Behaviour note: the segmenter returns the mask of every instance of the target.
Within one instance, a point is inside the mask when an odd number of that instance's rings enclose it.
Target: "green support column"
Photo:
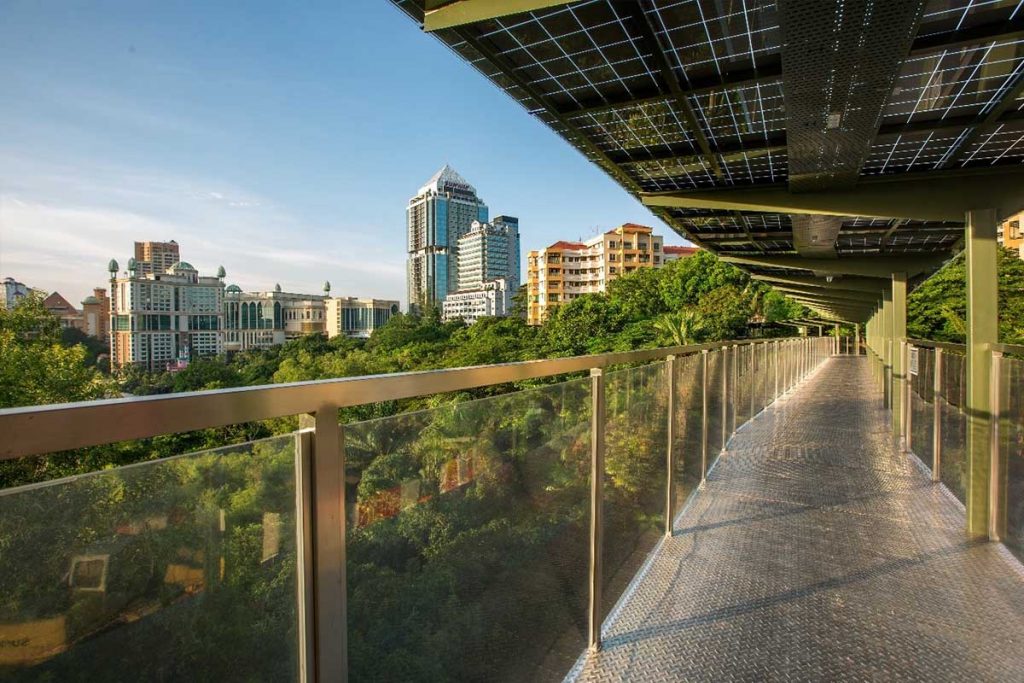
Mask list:
[[[966,489],[968,534],[976,537],[988,535],[989,529],[989,489],[991,478],[991,453],[990,430],[991,401],[990,390],[991,352],[989,345],[998,341],[997,309],[998,293],[997,258],[997,217],[994,209],[967,211],[966,218],[967,311],[967,387],[966,394],[968,469],[968,480]]]
[[[891,313],[892,317],[891,338],[892,393],[891,397],[893,434],[899,438],[903,433],[902,421],[904,412],[905,386],[903,347],[901,340],[906,339],[907,275],[904,271],[892,274]]]

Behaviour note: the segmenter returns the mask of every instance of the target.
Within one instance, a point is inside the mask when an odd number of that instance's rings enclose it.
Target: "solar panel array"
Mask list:
[[[783,39],[776,0],[587,0],[438,31],[438,37],[632,192],[663,191],[786,184],[789,179],[782,59]],[[860,173],[861,177],[1023,163],[1024,147],[1024,0],[927,0],[910,52],[900,65]],[[794,254],[789,218],[785,215],[658,209],[657,213],[676,229],[719,253]],[[836,247],[839,255],[932,252],[956,248],[963,225],[850,219],[844,220]],[[423,18],[423,0],[392,0],[419,23]]]

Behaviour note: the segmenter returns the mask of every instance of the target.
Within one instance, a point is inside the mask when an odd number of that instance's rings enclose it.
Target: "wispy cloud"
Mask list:
[[[229,281],[251,290],[269,289],[279,282],[286,290],[318,292],[324,280],[330,280],[337,295],[401,298],[404,291],[404,265],[400,248],[383,249],[364,231],[345,225],[307,225],[269,199],[220,182],[188,179],[133,169],[96,165],[87,168],[44,164],[8,155],[0,155],[0,276],[12,276],[40,289],[59,290],[73,301],[105,283],[107,260],[117,258],[122,264],[130,257],[134,240],[178,240],[184,257],[203,272],[213,272],[221,264],[227,269]]]

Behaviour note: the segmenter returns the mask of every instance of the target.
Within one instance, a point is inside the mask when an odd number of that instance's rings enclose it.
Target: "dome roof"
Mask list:
[[[83,299],[81,303],[84,305],[99,304],[99,300],[93,295],[90,295]]]
[[[222,264],[220,267],[219,265],[217,272],[217,276],[218,278],[222,278],[226,277],[226,273],[225,269]]]
[[[119,269],[119,264],[115,259],[111,259],[108,264],[108,272],[112,273],[116,273]]]
[[[137,263],[135,258],[129,258],[128,262],[127,263],[127,269],[130,270],[135,270],[137,267]]]
[[[225,291],[228,293],[241,293],[242,291],[240,287],[234,284],[227,286]]]
[[[189,263],[184,261],[180,261],[172,266],[170,270],[176,271],[183,270],[196,271],[196,268]]]
[[[280,284],[278,282],[275,286],[274,290],[277,294],[278,293],[282,292],[282,288]]]
[[[329,281],[325,281],[323,285],[323,291],[328,294],[331,290],[331,285]]]

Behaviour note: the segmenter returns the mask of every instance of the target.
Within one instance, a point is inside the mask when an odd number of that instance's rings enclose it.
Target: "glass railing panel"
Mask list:
[[[709,371],[708,384],[708,467],[723,449],[723,420],[722,416],[724,395],[723,388],[723,377],[725,366],[723,352],[719,350],[709,351],[708,358],[708,367]]]
[[[666,480],[668,383],[665,362],[606,373],[606,401],[603,568],[602,572],[604,609],[602,614],[606,617],[664,534],[664,524]]]
[[[735,350],[736,366],[736,382],[735,401],[736,427],[738,428],[750,418],[750,399],[752,388],[751,355],[749,345],[741,345]]]
[[[434,409],[345,425],[349,511],[347,539],[350,680],[561,680],[586,645],[587,633],[591,383],[586,378],[484,399],[444,405]]]
[[[929,469],[934,468],[935,400],[934,382],[935,376],[935,349],[921,348],[918,352],[918,373],[912,377],[912,399],[911,448]]]
[[[295,436],[287,435],[225,448],[137,464],[0,492],[0,679],[42,681],[242,680],[261,681],[295,680],[298,676],[295,463]]]
[[[966,363],[963,355],[948,350],[943,352],[942,383],[943,390],[940,402],[942,456],[940,470],[941,480],[961,502],[965,502],[968,477],[966,451],[966,439],[967,421],[965,409],[966,375]]]
[[[1024,385],[1024,360],[1004,357],[1000,362],[1000,385],[1001,419],[999,429],[1000,460],[1006,467],[1006,530],[1004,541],[1007,546],[1019,559],[1024,560],[1024,394],[1021,390]]]
[[[674,479],[674,506],[677,511],[681,510],[691,492],[698,486],[701,480],[702,444],[702,354],[694,354],[678,357],[675,362],[676,381],[674,447],[675,474]]]

